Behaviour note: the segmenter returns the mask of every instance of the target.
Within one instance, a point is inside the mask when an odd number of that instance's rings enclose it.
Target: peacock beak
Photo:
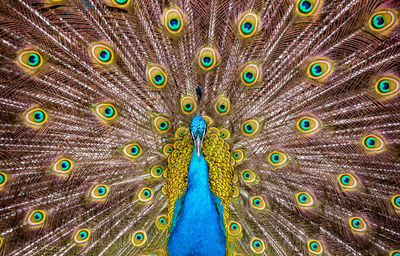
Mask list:
[[[197,154],[197,156],[200,156],[202,147],[203,140],[205,136],[205,131],[204,131],[202,136],[197,135],[196,137],[191,133],[195,146]]]

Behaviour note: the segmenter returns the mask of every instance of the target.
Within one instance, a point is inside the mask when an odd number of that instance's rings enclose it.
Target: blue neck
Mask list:
[[[224,231],[223,231],[214,196],[209,187],[208,165],[204,158],[202,152],[199,157],[194,146],[188,173],[188,186],[186,194],[183,201],[183,205],[178,216],[176,218],[176,224],[172,229],[168,242],[168,250],[170,256],[200,255],[205,256],[224,256],[226,240]],[[174,215],[178,213],[174,212]]]

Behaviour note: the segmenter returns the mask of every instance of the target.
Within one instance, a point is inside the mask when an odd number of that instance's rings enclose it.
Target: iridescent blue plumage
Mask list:
[[[190,128],[194,142],[193,151],[188,172],[188,185],[186,194],[175,205],[177,210],[177,204],[183,203],[181,209],[174,211],[174,217],[173,224],[168,243],[168,251],[170,256],[200,255],[203,256],[221,256],[225,255],[225,249],[226,239],[221,218],[219,213],[224,214],[217,207],[216,197],[210,190],[209,184],[208,165],[203,156],[202,152],[196,152],[200,148],[201,151],[201,143],[205,138],[206,124],[204,120],[201,116],[195,116],[192,121]]]

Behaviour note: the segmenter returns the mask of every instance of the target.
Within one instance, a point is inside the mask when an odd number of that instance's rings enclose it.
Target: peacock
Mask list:
[[[333,256],[348,255],[400,256],[400,0],[32,0],[0,0],[0,255],[116,255],[170,256],[319,255]]]

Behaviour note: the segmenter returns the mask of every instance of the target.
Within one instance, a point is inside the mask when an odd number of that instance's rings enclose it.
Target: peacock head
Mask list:
[[[200,156],[201,149],[203,140],[204,140],[207,129],[207,125],[203,117],[199,115],[196,115],[192,120],[192,121],[190,125],[190,130],[197,153],[198,156]]]

